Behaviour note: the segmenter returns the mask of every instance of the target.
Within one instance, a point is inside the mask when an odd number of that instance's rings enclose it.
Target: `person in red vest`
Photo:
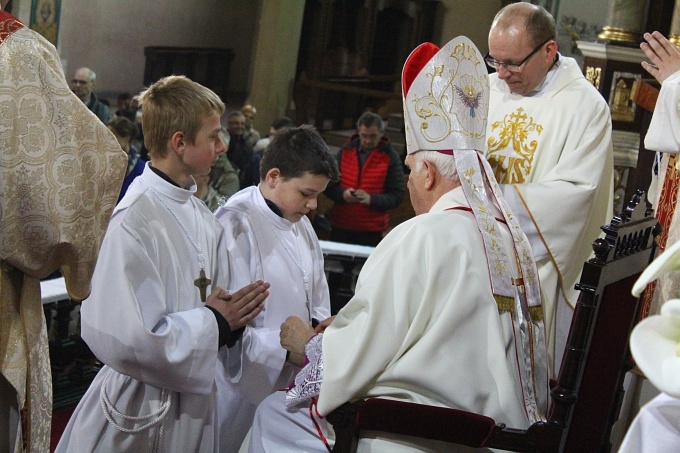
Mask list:
[[[384,123],[381,117],[375,113],[365,112],[357,121],[357,132],[337,154],[338,164],[341,175],[339,182],[328,184],[325,194],[335,202],[330,212],[331,231],[329,240],[363,245],[376,246],[382,238],[389,225],[388,210],[395,208],[402,202],[404,192],[403,169],[400,158],[390,145],[388,138],[384,136]]]

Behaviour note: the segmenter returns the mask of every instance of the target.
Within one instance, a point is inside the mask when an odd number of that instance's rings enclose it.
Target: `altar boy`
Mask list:
[[[305,357],[287,354],[280,344],[279,331],[281,324],[290,316],[299,316],[311,326],[330,317],[330,299],[324,272],[322,251],[307,214],[317,206],[317,196],[324,191],[329,181],[339,179],[336,160],[316,130],[308,125],[285,130],[272,139],[261,160],[259,185],[246,188],[229,198],[226,205],[216,211],[215,215],[226,230],[229,263],[234,273],[237,286],[256,279],[266,280],[271,283],[271,293],[262,312],[248,324],[239,345],[220,353],[228,357],[229,369],[225,369],[223,380],[218,379],[221,433],[221,446],[224,451],[237,451],[252,422],[255,410],[260,401],[272,392],[288,386],[304,361]]]
[[[94,275],[92,295],[82,303],[82,336],[97,357],[105,364],[78,405],[57,448],[58,452],[115,451],[220,451],[215,382],[218,351],[236,343],[242,327],[262,310],[268,284],[258,281],[230,294],[224,288],[231,287],[224,231],[201,201],[192,196],[197,187],[191,174],[205,175],[225,148],[219,136],[223,102],[212,91],[182,76],[170,76],[157,81],[142,94],[144,138],[152,159],[116,207],[106,234]]]

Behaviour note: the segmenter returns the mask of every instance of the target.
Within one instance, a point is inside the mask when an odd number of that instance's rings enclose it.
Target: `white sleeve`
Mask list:
[[[663,83],[657,101],[650,125],[645,138],[645,146],[648,150],[659,151],[674,154],[680,152],[680,70],[666,79]]]

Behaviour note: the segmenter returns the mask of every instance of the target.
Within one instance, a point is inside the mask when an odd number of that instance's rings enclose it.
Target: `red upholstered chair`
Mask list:
[[[633,366],[628,347],[628,338],[639,317],[640,300],[631,295],[632,287],[639,275],[655,256],[656,248],[654,239],[660,232],[660,226],[644,202],[644,192],[638,191],[622,215],[603,227],[606,237],[593,242],[594,257],[584,264],[581,280],[576,287],[581,292],[573,317],[567,345],[556,385],[551,390],[551,401],[546,422],[535,423],[526,430],[506,426],[503,421],[455,409],[373,398],[345,404],[327,416],[327,420],[333,424],[336,434],[335,452],[351,452],[356,450],[358,440],[364,430],[379,431],[449,442],[469,446],[521,452],[607,452],[611,450],[610,438],[611,428],[618,417],[623,397],[623,377]]]

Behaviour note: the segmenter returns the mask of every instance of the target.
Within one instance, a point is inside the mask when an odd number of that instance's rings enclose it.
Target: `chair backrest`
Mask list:
[[[633,365],[628,346],[628,341],[632,329],[639,319],[640,300],[630,295],[633,285],[641,273],[655,257],[656,247],[654,239],[660,232],[660,226],[646,205],[643,191],[638,191],[622,215],[614,218],[610,224],[602,228],[607,235],[593,243],[595,257],[586,262],[577,288],[582,292],[576,306],[565,353],[558,378],[558,384],[551,392],[552,403],[548,418],[548,425],[562,428],[559,451],[578,452],[605,452],[611,449],[609,439],[612,427],[618,418],[623,398],[623,378]]]

